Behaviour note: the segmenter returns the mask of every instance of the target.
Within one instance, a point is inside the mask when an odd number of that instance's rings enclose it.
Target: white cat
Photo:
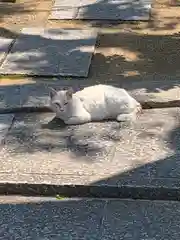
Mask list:
[[[132,120],[136,118],[137,113],[141,111],[141,104],[128,94],[126,90],[107,85],[96,85],[94,86],[87,87],[80,91],[73,93],[72,89],[57,91],[51,88],[50,97],[50,107],[52,111],[56,113],[56,117],[60,118],[67,124],[79,124],[86,123],[92,121],[98,121],[106,119],[115,119],[118,121],[127,121]]]

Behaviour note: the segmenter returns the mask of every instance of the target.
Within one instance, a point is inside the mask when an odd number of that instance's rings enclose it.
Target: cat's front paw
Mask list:
[[[82,124],[86,123],[90,121],[87,117],[87,119],[75,117],[73,117],[69,118],[69,119],[65,121],[64,120],[65,124],[70,125]]]
[[[69,119],[64,121],[65,123],[65,124],[69,125],[73,125],[81,123],[80,122],[80,120],[78,118],[74,117],[70,118]]]

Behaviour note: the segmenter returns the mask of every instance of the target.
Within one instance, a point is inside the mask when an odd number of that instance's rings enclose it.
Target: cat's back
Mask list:
[[[75,95],[81,98],[86,99],[99,99],[104,98],[104,94],[107,88],[107,86],[106,85],[102,85],[98,84],[100,85],[96,85],[84,88],[83,90],[78,91]]]
[[[98,85],[96,85],[84,88],[83,90],[77,92],[75,95],[79,97],[85,99],[83,98],[90,99],[100,99],[104,98],[104,97],[108,92],[113,94],[113,93],[118,91],[118,88],[112,86],[100,84]]]

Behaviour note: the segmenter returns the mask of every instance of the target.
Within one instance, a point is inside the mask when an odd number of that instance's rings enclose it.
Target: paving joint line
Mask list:
[[[42,184],[22,182],[17,183],[7,182],[0,182],[0,195],[11,195],[32,196],[36,196],[53,197],[59,195],[65,197],[80,197],[95,198],[99,199],[102,198],[123,199],[146,200],[157,200],[180,201],[180,188],[176,187],[150,186],[142,186],[122,185],[116,186],[118,185],[98,185],[94,184],[88,185],[59,185],[42,183]]]

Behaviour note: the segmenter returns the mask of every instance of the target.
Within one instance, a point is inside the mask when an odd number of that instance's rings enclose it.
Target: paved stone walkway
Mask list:
[[[64,240],[73,239],[98,240],[113,240],[117,239],[136,240],[157,240],[161,239],[172,240],[178,240],[180,237],[180,202],[150,201],[113,200],[109,199],[63,199],[59,200],[55,199],[32,198],[18,197],[14,196],[12,197],[0,197],[0,212],[1,216],[0,221],[0,238],[5,239],[27,239],[31,240],[38,239],[49,239],[56,240],[60,239]]]
[[[99,32],[98,40],[91,67],[90,73],[87,79],[43,78],[29,78],[17,79],[20,84],[16,84],[16,80],[12,76],[9,80],[1,76],[0,85],[0,113],[10,111],[11,115],[5,114],[0,116],[0,136],[1,144],[0,149],[1,153],[0,157],[2,168],[0,172],[0,193],[18,193],[37,194],[41,193],[49,195],[57,193],[67,193],[66,189],[72,186],[70,194],[75,195],[126,197],[158,199],[179,199],[180,194],[179,183],[179,110],[180,103],[179,74],[179,51],[178,30],[169,31],[165,30],[169,25],[158,31],[155,26],[142,31],[129,26],[125,30],[125,25],[121,25],[123,29],[110,27]],[[120,125],[116,122],[89,123],[85,125],[68,127],[53,119],[53,113],[25,113],[20,114],[13,112],[24,107],[42,107],[48,105],[48,86],[53,86],[59,88],[66,86],[72,86],[77,89],[99,83],[104,83],[126,88],[130,93],[143,103],[146,108],[157,107],[167,107],[164,109],[144,110],[143,114],[133,126]],[[50,12],[52,1],[28,1],[28,4],[21,1],[14,5],[1,4],[4,13],[3,24],[3,28],[0,32],[3,38],[15,39],[23,27],[38,27],[57,28],[70,26],[74,28],[75,25],[51,22],[47,20]],[[173,9],[167,10],[171,17],[176,15]],[[7,43],[3,43],[2,51],[7,52]],[[72,190],[75,184],[81,187]],[[169,19],[169,15],[165,14],[163,18]],[[52,188],[47,190],[47,186],[53,184]],[[0,58],[4,59],[5,54],[1,54]],[[165,13],[165,7],[160,12]]]
[[[2,134],[0,180],[2,184],[6,182],[12,183],[49,184],[57,186],[57,189],[65,185],[72,186],[83,186],[88,189],[91,186],[102,186],[95,194],[104,194],[103,186],[120,188],[123,186],[140,187],[145,189],[146,187],[153,188],[161,187],[165,188],[169,191],[179,187],[179,157],[180,153],[179,148],[179,121],[180,113],[179,108],[166,108],[168,109],[145,110],[135,123],[128,125],[124,123],[110,122],[92,123],[74,126],[65,126],[60,120],[54,119],[53,113],[41,114],[15,114],[12,124],[12,115],[5,115],[1,118]],[[118,196],[121,192],[109,190],[105,196]],[[42,185],[42,189],[36,190],[36,194],[45,193]],[[138,196],[138,191],[134,193],[134,198]],[[153,199],[153,194],[157,194],[152,192],[149,196]],[[47,194],[53,194],[59,190],[56,190]],[[27,190],[22,190],[31,193],[31,189]],[[178,199],[178,194],[172,196]],[[163,191],[161,197],[165,198]],[[6,190],[7,192],[13,189]]]

